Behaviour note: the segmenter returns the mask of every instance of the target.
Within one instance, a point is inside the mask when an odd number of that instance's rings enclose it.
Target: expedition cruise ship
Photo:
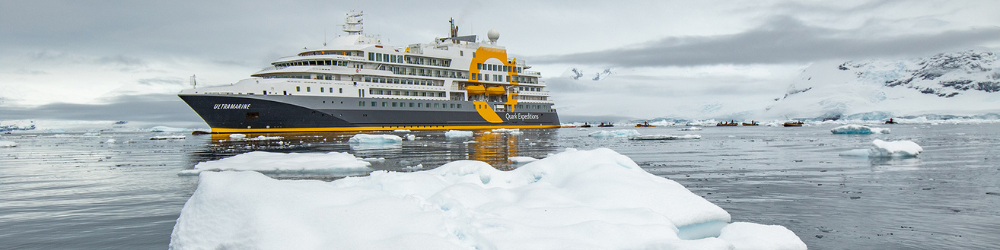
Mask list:
[[[343,30],[348,33],[319,48],[306,50],[294,56],[280,58],[267,67],[245,79],[228,86],[187,89],[178,94],[216,133],[290,132],[311,131],[360,131],[406,129],[415,130],[517,128],[560,128],[559,119],[539,72],[527,71],[531,67],[514,58],[509,58],[504,47],[495,44],[500,35],[495,29],[488,32],[489,43],[478,42],[475,35],[458,36],[458,28],[451,19],[450,37],[436,39],[431,43],[412,44],[406,47],[394,47],[382,44],[379,38],[363,34],[362,13],[352,12],[347,15]]]

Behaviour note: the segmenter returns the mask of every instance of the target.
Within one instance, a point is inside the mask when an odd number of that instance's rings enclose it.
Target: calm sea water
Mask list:
[[[588,138],[590,132],[625,128],[523,130],[521,135],[476,133],[472,138],[446,139],[441,131],[411,132],[420,138],[415,141],[404,141],[400,148],[353,148],[345,142],[352,133],[281,134],[282,140],[233,142],[222,136],[189,136],[181,140],[148,140],[153,133],[105,133],[95,137],[76,134],[53,134],[5,135],[3,139],[18,142],[18,148],[0,148],[0,249],[165,249],[179,212],[196,187],[198,176],[177,176],[178,171],[192,168],[195,164],[254,150],[285,152],[350,152],[360,157],[387,159],[372,166],[378,170],[405,171],[418,164],[429,169],[454,160],[479,159],[502,169],[516,168],[506,157],[525,156],[540,158],[568,147],[584,149],[608,147],[628,156],[652,173],[674,180],[730,212],[734,221],[782,225],[794,231],[812,249],[989,249],[1000,245],[1000,159],[1000,157],[1000,125],[895,125],[887,135],[832,135],[829,126],[792,128],[770,127],[707,127],[702,131],[677,131],[678,127],[636,128],[641,134],[701,134],[702,140],[632,141],[622,138]],[[916,159],[875,159],[838,156],[841,151],[868,148],[874,139],[916,141],[925,151]],[[335,179],[340,177],[314,174],[284,174],[275,178]]]

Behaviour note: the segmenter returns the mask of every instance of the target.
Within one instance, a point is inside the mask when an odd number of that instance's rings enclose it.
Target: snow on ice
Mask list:
[[[915,157],[921,153],[923,149],[919,145],[914,142],[906,140],[898,141],[886,141],[875,139],[872,144],[872,147],[868,149],[855,149],[839,153],[840,156],[857,157],[886,158],[908,158]]]
[[[510,171],[500,171],[483,162],[466,160],[449,163],[434,169],[409,173],[376,171],[365,177],[349,177],[329,182],[314,180],[276,180],[255,172],[202,172],[196,191],[184,206],[171,236],[170,249],[584,249],[745,249],[807,249],[801,240],[784,227],[730,222],[730,214],[673,181],[647,173],[629,158],[609,149],[582,151],[570,149]],[[283,161],[301,161],[305,154],[280,156]],[[269,166],[265,162],[250,160],[239,164]],[[307,161],[295,165],[319,165],[327,161]]]
[[[832,134],[889,134],[890,129],[886,128],[876,128],[860,125],[844,125],[831,129]]]
[[[473,136],[473,131],[450,130],[446,132],[445,133],[445,137],[448,138],[471,137]]]
[[[16,142],[10,141],[0,141],[0,148],[7,147],[16,147],[18,144]]]
[[[258,151],[254,151],[218,160],[199,163],[191,170],[182,171],[179,175],[194,175],[206,171],[255,171],[267,173],[288,172],[330,172],[346,174],[360,174],[371,171],[369,162],[357,158],[351,154],[334,152],[326,153],[281,153]]]
[[[593,132],[587,136],[594,137],[624,137],[637,136],[641,134],[638,131],[634,130],[622,129],[624,130],[605,130]]]
[[[515,157],[510,157],[508,158],[511,162],[516,163],[524,163],[531,162],[539,160],[537,159],[532,157],[522,156],[513,156]]]

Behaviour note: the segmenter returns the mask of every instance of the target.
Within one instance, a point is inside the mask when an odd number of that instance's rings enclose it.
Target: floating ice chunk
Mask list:
[[[692,125],[692,127],[677,129],[680,131],[700,131],[703,129],[699,127],[693,127]]]
[[[0,148],[5,147],[16,147],[18,144],[16,142],[10,141],[0,141]]]
[[[799,239],[789,232],[761,226],[768,233],[757,233],[747,228],[755,225],[727,224],[731,219],[728,213],[673,181],[647,173],[629,158],[608,149],[581,151],[570,149],[510,171],[500,171],[483,162],[467,160],[452,162],[434,169],[408,173],[376,171],[365,177],[351,177],[328,182],[313,180],[276,180],[255,172],[203,172],[197,189],[184,206],[171,235],[170,249],[203,249],[226,248],[253,249],[285,248],[298,249],[647,249],[653,248],[680,249],[731,249],[733,245],[753,247],[760,241],[775,246],[784,246]],[[244,164],[262,164],[251,160]],[[722,232],[723,226],[731,232]]]
[[[82,136],[89,137],[96,137],[101,135],[101,133],[99,132],[87,132],[83,134],[82,135]]]
[[[356,134],[347,141],[352,144],[387,144],[400,143],[402,142],[402,138],[396,135],[392,135],[382,134],[378,135],[362,134]]]
[[[163,126],[155,126],[151,128],[150,127],[149,132],[184,132],[188,131],[188,129],[182,128],[178,128]]]
[[[335,152],[325,153],[279,153],[259,151],[254,151],[214,161],[202,162],[195,165],[193,170],[185,171],[180,174],[196,174],[203,171],[255,171],[268,173],[287,172],[326,172],[350,174],[359,174],[371,171],[369,162],[357,158],[351,154]]]
[[[532,157],[520,156],[513,156],[515,157],[510,157],[508,158],[511,162],[516,163],[523,163],[537,161],[538,159]]]
[[[160,136],[156,136],[150,137],[150,140],[177,140],[184,139],[187,137],[184,135],[164,135]]]
[[[519,135],[523,133],[518,129],[508,129],[500,128],[498,129],[493,129],[492,132],[497,133],[508,133],[514,135]]]
[[[695,135],[687,134],[679,136],[671,135],[641,135],[629,137],[630,140],[670,140],[693,139],[701,139],[701,135]]]
[[[641,134],[636,130],[628,130],[624,129],[622,130],[605,130],[593,132],[588,135],[591,137],[624,137],[637,136]]]
[[[772,225],[764,225],[741,222],[736,222],[723,227],[718,238],[730,243],[737,250],[803,250],[807,249],[806,244],[793,232],[782,226]]]
[[[405,136],[406,140],[412,141],[416,140],[416,136],[412,134],[406,134]]]
[[[867,157],[871,156],[872,150],[870,149],[854,149],[848,151],[842,152],[838,155],[840,156],[855,157]]]
[[[380,157],[378,158],[363,158],[359,160],[361,160],[367,162],[384,162],[385,160],[385,158]]]
[[[235,134],[230,134],[228,137],[231,139],[242,139],[246,138],[246,136],[245,134],[241,134],[237,133]]]
[[[866,126],[860,125],[844,125],[831,129],[832,134],[889,134],[891,129],[885,128],[874,128]]]
[[[411,132],[411,130],[405,129],[397,129],[392,132],[404,133]]]
[[[924,149],[914,142],[906,140],[898,141],[884,141],[876,139],[873,143],[872,153],[871,157],[897,157],[901,158],[912,157],[916,157]]]
[[[446,132],[445,133],[445,137],[448,138],[471,137],[473,136],[473,131],[450,130]]]
[[[108,144],[112,144],[116,143],[116,140],[114,139],[109,139],[103,143]]]
[[[423,168],[422,164],[417,164],[419,165],[411,166],[407,166],[403,168],[404,170],[413,171],[422,170]]]

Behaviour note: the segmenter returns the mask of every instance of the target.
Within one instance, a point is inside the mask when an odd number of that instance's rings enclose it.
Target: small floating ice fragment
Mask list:
[[[163,135],[161,136],[156,136],[150,137],[150,140],[177,140],[184,139],[187,137],[183,135]]]
[[[537,159],[532,157],[522,156],[513,156],[515,157],[510,157],[508,158],[511,162],[516,163],[523,163],[536,161],[540,159]]]
[[[872,157],[899,157],[897,158],[915,157],[922,152],[923,149],[919,145],[912,141],[907,140],[895,141],[885,141],[877,139],[873,141]]]
[[[231,139],[242,139],[246,138],[246,136],[245,134],[241,134],[237,133],[235,134],[230,134],[228,137]]]
[[[347,141],[352,144],[387,144],[398,143],[402,142],[402,138],[396,135],[389,135],[383,134],[379,135],[363,134],[356,134]]]
[[[701,139],[701,135],[694,135],[688,134],[680,136],[670,135],[641,135],[629,137],[630,140],[670,140],[693,139]]]
[[[844,125],[831,129],[832,134],[889,134],[891,129],[885,128],[874,128],[866,126],[860,125]]]
[[[451,130],[450,130],[446,132],[445,133],[445,137],[448,138],[471,137],[474,135],[472,131]]]
[[[605,130],[593,132],[587,136],[594,137],[622,137],[637,136],[641,134],[636,130],[623,129],[621,130]]]
[[[0,141],[0,148],[7,147],[16,147],[18,144],[16,142],[10,141]]]

